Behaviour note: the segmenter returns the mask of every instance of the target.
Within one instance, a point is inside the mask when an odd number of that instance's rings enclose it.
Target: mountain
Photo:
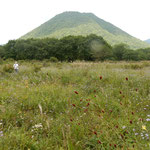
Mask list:
[[[146,40],[144,41],[150,44],[150,39]]]
[[[91,34],[95,34],[99,36],[102,36],[107,42],[113,46],[113,45],[123,43],[128,44],[131,48],[135,49],[140,48],[150,47],[148,46],[150,45],[130,35],[112,24],[101,19],[91,13],[68,12],[67,12],[66,12],[59,14],[54,17],[48,21],[36,28],[30,32],[21,37],[20,39],[35,38],[43,38],[48,37],[61,38],[65,36],[72,35],[81,35],[85,36]]]

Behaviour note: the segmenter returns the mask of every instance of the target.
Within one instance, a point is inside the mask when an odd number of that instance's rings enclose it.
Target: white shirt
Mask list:
[[[19,65],[16,63],[13,65],[14,69],[19,69]]]

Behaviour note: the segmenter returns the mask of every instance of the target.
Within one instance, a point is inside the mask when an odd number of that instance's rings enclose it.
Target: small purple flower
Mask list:
[[[3,131],[0,131],[0,137],[4,136],[3,135]]]

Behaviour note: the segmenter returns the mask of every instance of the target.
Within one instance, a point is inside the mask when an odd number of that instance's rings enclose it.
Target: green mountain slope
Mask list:
[[[99,18],[93,14],[91,13],[68,12],[64,12],[64,13],[57,15],[48,21],[25,35],[21,37],[21,39],[34,38],[41,38],[50,37],[61,38],[65,36],[72,35],[84,35],[95,34],[103,37],[106,41],[112,45],[123,43],[128,44],[131,48],[135,49],[138,48],[142,48],[149,47],[149,44],[146,43],[140,40],[133,37],[127,33],[112,24],[105,21]]]

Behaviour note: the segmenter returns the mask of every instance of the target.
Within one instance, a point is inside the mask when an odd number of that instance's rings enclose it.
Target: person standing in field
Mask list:
[[[18,73],[19,67],[18,62],[17,64],[17,60],[13,66],[14,69],[16,73]]]

